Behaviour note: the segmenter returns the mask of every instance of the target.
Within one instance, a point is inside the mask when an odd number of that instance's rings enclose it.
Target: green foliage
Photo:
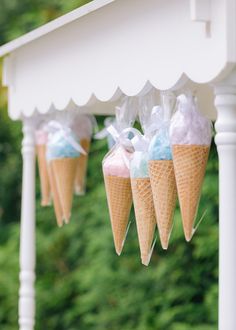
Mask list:
[[[0,83],[0,174],[1,172],[0,181],[0,223],[3,227],[6,223],[14,221],[19,217],[20,205],[20,193],[21,171],[20,172],[21,164],[20,148],[21,134],[21,128],[19,123],[13,122],[8,118],[6,99],[6,89],[2,88]],[[3,232],[0,230],[0,241],[6,238]],[[0,76],[1,74],[1,61],[0,63]]]
[[[149,267],[142,266],[140,262],[136,226],[133,220],[122,256],[115,256],[105,196],[101,167],[101,161],[107,150],[105,141],[93,141],[89,162],[87,188],[86,196],[74,197],[73,215],[70,224],[58,230],[52,208],[41,208],[39,201],[39,183],[37,178],[37,280],[36,285],[37,305],[36,330],[46,329],[69,330],[187,330],[213,330],[217,329],[218,271],[218,187],[217,183],[218,171],[218,164],[215,145],[212,146],[199,211],[199,218],[206,211],[204,219],[191,243],[186,243],[184,239],[179,209],[175,212],[175,222],[169,250],[163,252],[158,241]],[[20,147],[21,139],[21,125],[10,121],[7,116],[6,107],[6,90],[0,89],[0,224],[0,330],[17,330],[18,281],[19,219],[21,165]],[[81,4],[83,1],[47,0],[1,0],[0,20],[1,42],[8,40],[44,22]],[[134,219],[133,211],[130,219]]]
[[[0,7],[0,44],[2,44],[38,27],[43,24],[67,12],[87,3],[92,0],[73,0],[69,1],[61,0],[7,0],[1,0]]]
[[[61,229],[54,228],[52,210],[38,208],[37,216],[38,220],[38,265],[37,269],[38,277],[37,287],[38,297],[37,329],[84,329],[98,330],[103,329],[116,330],[120,329],[129,330],[133,329],[140,330],[182,330],[191,328],[195,330],[216,330],[217,314],[217,241],[218,237],[217,216],[217,164],[215,147],[212,148],[210,159],[199,211],[200,216],[207,209],[206,215],[192,242],[188,244],[184,240],[179,210],[176,211],[175,223],[170,248],[167,252],[161,250],[160,244],[157,244],[150,266],[146,268],[140,264],[136,227],[134,220],[125,245],[123,256],[119,257],[115,255],[107,209],[101,167],[101,161],[106,151],[105,142],[93,142],[89,163],[88,182],[88,191],[84,197],[75,198],[71,224]],[[131,220],[135,218],[132,212]]]

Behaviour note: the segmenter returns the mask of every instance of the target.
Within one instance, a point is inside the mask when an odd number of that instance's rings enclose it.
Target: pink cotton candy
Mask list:
[[[132,153],[128,152],[127,151],[123,149],[124,148],[120,146],[116,148],[104,159],[103,164],[103,169],[104,175],[108,175],[122,177],[129,178],[130,176],[129,163],[131,159],[132,155]]]
[[[36,130],[35,134],[36,142],[37,145],[43,145],[47,143],[48,138],[48,134],[45,130],[41,129],[37,130]]]

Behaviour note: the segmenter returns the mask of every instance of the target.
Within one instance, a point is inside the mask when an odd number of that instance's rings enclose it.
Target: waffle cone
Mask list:
[[[46,206],[50,205],[51,197],[51,192],[49,178],[47,165],[46,154],[46,145],[37,145],[36,147],[38,162],[39,174],[40,178],[41,196],[41,204],[42,206]]]
[[[182,218],[185,237],[187,241],[191,240],[193,233],[193,228],[198,208],[199,201],[207,163],[209,151],[209,146],[199,145],[173,145],[173,155],[174,165],[177,187],[180,206]]]
[[[152,246],[156,224],[155,212],[154,207],[151,186],[149,178],[132,178],[131,181],[132,192],[135,214],[137,226],[138,236],[142,263],[147,266],[150,260],[150,253]]]
[[[63,213],[61,204],[59,196],[57,189],[56,181],[54,175],[51,162],[48,165],[48,171],[50,183],[52,194],[54,210],[58,226],[61,227],[63,224]]]
[[[57,189],[59,196],[63,212],[63,217],[66,223],[68,223],[71,215],[71,211],[73,196],[74,185],[77,166],[78,158],[62,158],[60,159],[55,159],[51,161],[53,172],[57,185]]]
[[[78,159],[78,163],[77,166],[75,184],[75,192],[77,195],[81,195],[85,193],[85,186],[87,167],[88,155],[90,147],[90,140],[88,139],[82,139],[80,142],[80,143],[82,147],[86,152],[88,154],[84,155],[82,153]]]
[[[129,219],[130,211],[132,204],[132,198],[130,178],[125,178],[114,176],[110,176],[104,175],[105,186],[110,217],[112,228],[115,247],[117,254],[119,255],[121,254],[125,238]]]
[[[163,249],[168,249],[169,240],[173,225],[173,219],[177,196],[177,192],[174,171],[173,160],[153,160],[148,162],[149,172],[152,191],[157,222],[160,238],[161,244]]]

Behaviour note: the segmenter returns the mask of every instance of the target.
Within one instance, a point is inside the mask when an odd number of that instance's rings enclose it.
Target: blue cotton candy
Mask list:
[[[80,154],[79,151],[74,148],[67,140],[61,131],[59,131],[55,133],[50,138],[47,147],[47,159],[49,160],[61,158],[74,158],[79,157]],[[78,140],[71,132],[71,136],[72,136],[74,140],[78,142]]]
[[[131,161],[130,168],[130,176],[133,178],[144,178],[149,177],[148,170],[148,153],[146,152],[142,152],[136,151],[135,153],[134,151],[133,157]]]
[[[171,143],[170,145],[169,131],[167,127],[162,127],[158,132],[152,139],[150,144],[148,154],[149,152],[149,160],[171,160],[172,158]]]

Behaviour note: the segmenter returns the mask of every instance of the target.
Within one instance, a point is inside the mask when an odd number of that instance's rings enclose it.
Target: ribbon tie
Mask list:
[[[73,133],[72,132],[71,128],[60,123],[56,121],[53,120],[49,122],[46,129],[48,130],[48,132],[52,134],[58,131],[60,131],[67,142],[76,150],[84,155],[86,155],[87,154],[85,150],[82,147],[73,137],[71,133]]]
[[[109,135],[108,128],[111,125],[115,126],[115,123],[116,121],[114,117],[107,117],[104,122],[105,127],[99,131],[97,129],[97,132],[94,136],[95,139],[100,140],[105,138]]]
[[[130,161],[128,157],[127,156],[127,152],[133,153],[132,152],[134,151],[133,145],[129,137],[129,134],[132,130],[132,128],[128,128],[124,129],[120,132],[116,129],[114,125],[110,125],[107,129],[108,132],[112,137],[115,140],[116,144],[111,151],[114,150],[115,146],[118,145],[121,147],[121,155],[127,168],[129,169],[130,167]]]
[[[132,128],[129,128],[123,129],[120,133],[114,125],[110,125],[107,129],[108,133],[112,136],[116,143],[118,143],[125,149],[130,152],[134,151],[133,150],[133,146],[129,137],[129,133],[132,132]]]

